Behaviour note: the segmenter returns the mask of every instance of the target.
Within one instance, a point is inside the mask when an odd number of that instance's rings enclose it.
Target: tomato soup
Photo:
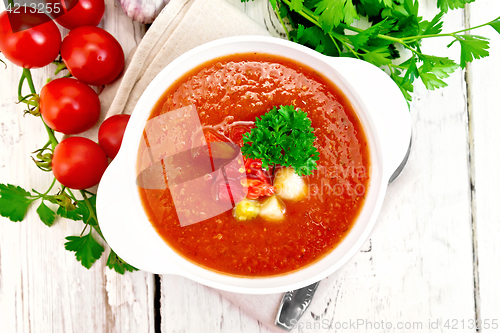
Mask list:
[[[313,145],[319,150],[318,169],[311,175],[303,177],[307,186],[307,195],[299,201],[281,200],[285,207],[285,218],[280,221],[269,221],[260,217],[244,221],[236,219],[231,210],[201,222],[182,227],[177,216],[170,189],[151,189],[139,188],[142,203],[150,221],[160,235],[178,254],[200,266],[225,274],[249,277],[264,277],[290,273],[311,264],[330,252],[342,241],[353,225],[364,203],[370,177],[369,171],[370,157],[366,138],[360,122],[346,97],[334,84],[309,67],[283,57],[256,53],[244,53],[219,58],[199,66],[182,77],[166,90],[151,112],[150,119],[185,106],[195,106],[202,126],[209,127],[222,136],[226,136],[228,129],[236,124],[250,124],[275,106],[292,105],[306,112],[312,123],[316,138]],[[207,178],[207,186],[211,186],[211,180]]]

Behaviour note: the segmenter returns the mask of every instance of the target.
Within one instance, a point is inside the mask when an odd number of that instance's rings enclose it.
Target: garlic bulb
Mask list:
[[[154,19],[158,16],[161,11],[170,0],[120,0],[121,5],[124,11],[128,16],[134,20],[145,24],[152,23]]]

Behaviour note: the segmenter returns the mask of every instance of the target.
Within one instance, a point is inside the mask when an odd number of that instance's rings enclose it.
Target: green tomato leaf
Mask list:
[[[93,237],[91,231],[86,235],[81,237],[79,236],[70,236],[66,237],[65,249],[69,251],[75,252],[76,259],[81,262],[82,266],[86,267],[88,269],[92,266],[94,262],[100,258],[104,250],[104,249]]]
[[[17,187],[13,185],[9,184],[0,184],[0,215],[8,218],[14,222],[22,221],[24,218],[30,204],[36,199],[31,196],[31,193],[18,186]]]
[[[135,271],[139,270],[138,269],[128,264],[119,257],[117,255],[112,249],[108,257],[107,263],[107,267],[113,270],[122,275],[127,271],[131,272]]]
[[[52,226],[55,220],[55,212],[52,210],[46,205],[45,204],[43,200],[42,201],[36,211],[40,218],[43,223],[48,226]]]

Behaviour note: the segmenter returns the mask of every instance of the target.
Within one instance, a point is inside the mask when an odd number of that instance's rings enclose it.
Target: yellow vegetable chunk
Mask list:
[[[271,221],[280,221],[284,219],[285,215],[285,205],[277,196],[273,195],[266,200],[261,206],[259,216],[266,220]]]
[[[295,201],[298,201],[304,198],[307,194],[307,185],[303,178],[296,174],[293,168],[289,167],[281,168],[276,171],[276,176],[273,184],[276,190],[276,195],[283,199]]]
[[[251,200],[244,198],[243,200],[236,204],[235,208],[233,210],[233,215],[237,220],[241,221],[250,220],[258,216],[260,211],[260,206],[261,206],[259,202],[255,200]]]

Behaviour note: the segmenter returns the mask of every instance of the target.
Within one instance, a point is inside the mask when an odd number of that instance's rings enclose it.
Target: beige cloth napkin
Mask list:
[[[270,35],[265,29],[252,20],[245,14],[223,0],[171,0],[149,29],[139,45],[127,58],[125,74],[117,81],[106,87],[100,96],[102,109],[100,123],[84,135],[96,140],[98,125],[107,117],[117,114],[130,114],[133,110],[142,93],[157,74],[168,64],[173,60],[190,49],[207,42],[225,37],[241,35]],[[221,294],[273,331],[278,332],[285,332],[276,327],[274,323],[281,299],[283,294],[263,295],[244,295],[220,291]],[[315,296],[316,300],[321,298],[333,279],[325,279],[320,285]],[[314,309],[314,300],[310,307]],[[322,311],[318,309],[315,313]]]

